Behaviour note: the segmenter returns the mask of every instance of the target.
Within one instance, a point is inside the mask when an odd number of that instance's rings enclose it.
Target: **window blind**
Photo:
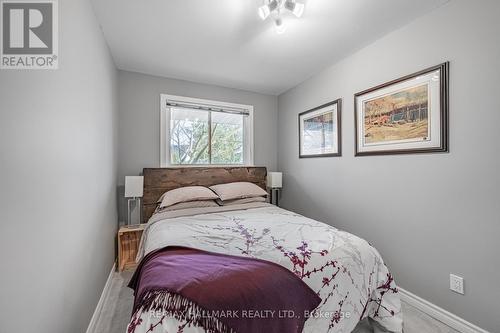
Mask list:
[[[223,107],[215,105],[206,104],[198,103],[189,103],[172,100],[166,100],[167,107],[172,107],[203,110],[209,111],[233,114],[237,114],[246,116],[250,116],[250,111],[246,109],[241,108],[227,107]]]

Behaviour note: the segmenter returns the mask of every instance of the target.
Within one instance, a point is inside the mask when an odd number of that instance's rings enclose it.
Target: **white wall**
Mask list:
[[[0,332],[16,332],[71,333],[85,332],[115,258],[116,204],[116,173],[117,73],[103,38],[89,1],[85,0],[59,1],[60,69],[53,71],[36,71],[0,70],[0,261],[2,266],[0,277]]]
[[[255,149],[254,157],[255,165],[266,166],[271,169],[275,169],[277,165],[277,131],[277,97],[240,90],[173,79],[152,76],[133,72],[119,71],[119,183],[124,185],[124,176],[129,175],[138,175],[145,167],[160,167],[160,94],[167,94],[209,99],[221,101],[252,105],[254,106]]]
[[[139,175],[144,167],[160,167],[160,94],[169,94],[252,105],[254,106],[254,126],[255,130],[254,141],[254,163],[258,166],[267,166],[270,171],[276,170],[277,164],[277,97],[235,89],[152,76],[133,72],[119,71],[119,158],[118,181],[120,185],[124,185],[124,177],[128,175]],[[120,206],[120,221],[126,220],[126,208],[122,196],[119,194]],[[118,193],[123,193],[123,187],[121,186]]]
[[[284,172],[283,206],[362,236],[379,249],[399,284],[404,288],[492,332],[500,332],[500,320],[497,303],[500,292],[500,181],[499,132],[500,114],[498,99],[500,88],[500,19],[500,0],[454,0],[446,5],[379,40],[279,97],[278,128],[278,168]],[[450,64],[450,153],[396,156],[354,157],[354,116],[353,95],[357,92],[448,60]],[[298,159],[298,113],[332,100],[343,97],[343,158]],[[466,293],[463,297],[448,290],[450,272],[464,276]]]

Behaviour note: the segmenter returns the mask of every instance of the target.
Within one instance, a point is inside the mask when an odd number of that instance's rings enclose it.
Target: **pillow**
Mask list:
[[[176,204],[166,207],[162,207],[158,205],[155,211],[155,213],[159,213],[169,211],[170,211],[193,208],[215,207],[219,207],[219,205],[213,200],[197,200],[199,201],[194,201],[184,202]]]
[[[257,202],[264,202],[268,201],[262,196],[258,196],[260,197],[255,197],[239,199],[235,199],[223,201],[219,199],[216,200],[217,203],[222,206],[226,206],[242,204]]]
[[[234,182],[232,183],[222,184],[211,186],[210,189],[214,191],[218,195],[222,201],[227,201],[227,200],[247,198],[263,196],[267,196],[267,192],[258,186],[252,183],[248,182]]]
[[[192,201],[207,200],[214,200],[219,198],[214,192],[207,188],[202,186],[187,186],[168,191],[163,196],[159,207],[168,207],[179,203]]]

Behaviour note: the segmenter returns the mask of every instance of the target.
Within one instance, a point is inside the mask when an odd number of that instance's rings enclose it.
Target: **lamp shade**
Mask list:
[[[143,195],[143,176],[126,176],[125,179],[125,197],[142,197]]]
[[[282,173],[280,172],[269,172],[267,176],[267,186],[270,188],[282,188]]]

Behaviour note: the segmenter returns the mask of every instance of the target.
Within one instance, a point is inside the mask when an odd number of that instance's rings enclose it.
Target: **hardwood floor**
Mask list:
[[[128,322],[130,318],[132,308],[133,300],[132,290],[126,286],[132,275],[133,271],[124,271],[119,273],[115,272],[113,277],[110,291],[104,305],[97,324],[95,333],[125,333]],[[459,333],[446,325],[436,320],[415,308],[403,302],[404,328],[405,333]],[[363,321],[356,329],[353,333],[377,333],[381,331],[376,328],[373,328],[367,321]]]

